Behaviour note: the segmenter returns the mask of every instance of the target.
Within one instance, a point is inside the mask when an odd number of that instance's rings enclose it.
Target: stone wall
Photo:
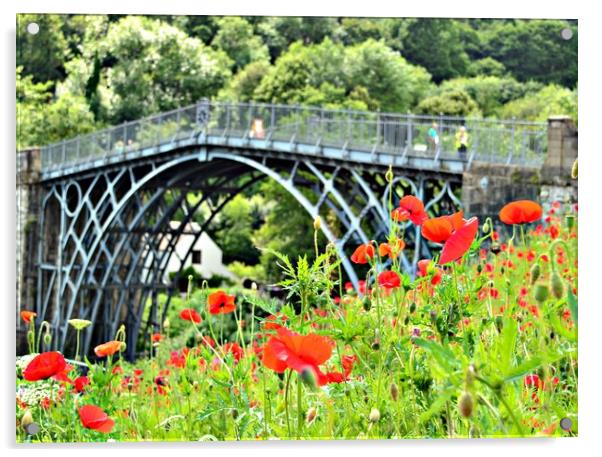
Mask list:
[[[38,183],[40,175],[41,166],[39,149],[30,149],[18,152],[17,157],[16,197],[17,211],[16,244],[17,292],[16,296],[17,350],[26,343],[25,336],[26,328],[20,318],[20,310],[33,310],[35,306],[36,273],[35,258],[37,239],[37,216],[41,197]]]
[[[490,215],[495,222],[499,211],[504,204],[513,200],[530,199],[541,202],[546,211],[553,201],[573,203],[577,201],[577,181],[571,178],[571,168],[578,154],[577,130],[572,120],[566,116],[551,116],[548,121],[548,150],[542,168],[528,168],[519,166],[474,162],[463,175],[462,192],[462,203],[467,216],[478,216],[481,220]]]

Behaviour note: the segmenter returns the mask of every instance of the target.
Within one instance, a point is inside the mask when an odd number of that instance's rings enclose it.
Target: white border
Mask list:
[[[4,330],[4,343],[1,350],[5,372],[0,378],[6,400],[2,402],[2,422],[3,442],[9,453],[22,451],[58,455],[101,455],[106,457],[107,452],[142,452],[163,455],[170,450],[208,454],[275,455],[286,453],[365,455],[376,452],[399,455],[467,455],[507,456],[512,453],[548,456],[586,455],[599,454],[602,447],[599,441],[602,411],[599,392],[602,387],[601,353],[602,317],[600,249],[602,233],[600,222],[602,167],[602,127],[600,87],[602,80],[600,68],[601,18],[590,5],[595,3],[578,0],[568,1],[527,2],[523,0],[506,0],[501,2],[435,1],[389,2],[378,0],[353,4],[345,1],[304,0],[300,2],[254,0],[240,1],[222,0],[210,2],[131,0],[105,0],[101,2],[75,2],[67,0],[20,0],[1,3],[3,69],[0,73],[2,100],[0,119],[4,149],[1,154],[3,179],[0,205],[4,272],[0,274]],[[580,196],[580,337],[579,415],[580,437],[575,439],[487,440],[476,441],[458,440],[450,441],[444,440],[345,442],[263,442],[194,444],[182,443],[157,443],[82,445],[51,445],[33,448],[17,447],[14,443],[14,383],[13,366],[14,348],[15,258],[15,158],[15,116],[14,93],[15,43],[15,16],[16,12],[94,13],[280,15],[360,16],[400,16],[560,18],[579,19],[579,118],[581,159],[579,192]]]

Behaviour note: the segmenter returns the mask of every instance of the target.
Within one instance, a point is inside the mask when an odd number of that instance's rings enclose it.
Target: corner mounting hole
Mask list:
[[[27,32],[30,34],[34,35],[38,34],[40,29],[39,24],[35,23],[36,22],[32,22],[27,25]]]
[[[566,27],[568,28],[563,28],[561,31],[561,37],[565,40],[569,40],[571,39],[573,35],[573,31],[570,28]]]

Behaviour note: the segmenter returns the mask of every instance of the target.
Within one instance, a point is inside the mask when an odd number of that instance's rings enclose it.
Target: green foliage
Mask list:
[[[420,18],[409,21],[403,43],[402,54],[412,62],[426,68],[436,82],[466,74],[469,63],[469,59],[462,42],[461,32],[457,23],[448,19]]]
[[[69,57],[68,43],[62,29],[67,16],[51,14],[18,14],[17,19],[17,50],[16,59],[17,67],[22,67],[24,75],[31,75],[34,82],[40,82],[62,80],[65,75],[63,64]],[[31,23],[39,24],[39,32],[34,35],[27,32],[27,26]]]
[[[265,61],[262,60],[250,63],[237,73],[233,77],[226,88],[219,92],[218,99],[225,100],[245,102],[254,100],[254,94],[257,87],[268,72],[270,68],[270,64]]]
[[[457,90],[443,92],[441,95],[437,95],[425,98],[417,105],[417,112],[421,114],[437,115],[441,114],[453,116],[477,116],[480,114],[477,103],[472,99],[468,93],[462,90],[456,89]]]
[[[577,24],[559,20],[517,20],[506,22],[494,22],[484,32],[485,47],[487,54],[503,64],[519,81],[527,81],[532,79],[544,83],[554,83],[563,85],[573,88],[577,83],[577,61],[578,35]],[[574,33],[570,40],[563,39],[561,33],[564,28],[568,28]]]
[[[94,130],[97,126],[84,97],[65,92],[54,99],[50,90],[51,82],[41,83],[35,83],[31,75],[22,77],[22,67],[18,67],[16,75],[17,76],[16,87],[17,111],[17,148],[21,149],[33,146],[39,146],[68,137],[73,137]]]
[[[215,223],[214,237],[218,240],[223,253],[223,260],[224,264],[228,264],[234,261],[238,261],[243,263],[252,265],[258,263],[259,259],[259,252],[253,245],[251,239],[254,221],[253,214],[253,205],[261,204],[261,202],[249,200],[240,194],[227,204],[219,214],[218,219]]]
[[[69,74],[75,81],[69,83],[78,88],[92,75],[94,60],[90,56],[96,56],[102,64],[98,87],[109,123],[117,123],[192,103],[203,97],[212,97],[230,77],[230,60],[222,51],[214,51],[195,38],[190,37],[175,27],[145,17],[128,16],[110,25],[106,36],[102,41],[90,43],[85,49],[80,61],[72,65],[73,72]]]
[[[448,91],[464,91],[477,103],[478,107],[484,116],[490,117],[498,114],[500,108],[505,104],[541,89],[541,84],[535,82],[521,83],[510,77],[484,76],[477,76],[469,78],[463,77],[450,80],[444,82],[435,90],[436,94],[442,94]]]
[[[477,60],[471,62],[468,68],[468,74],[471,76],[477,76],[481,75],[486,76],[491,76],[502,77],[506,75],[507,71],[504,65],[496,60],[490,57],[487,57]]]
[[[527,95],[524,97],[508,103],[500,109],[500,116],[504,118],[516,117],[518,119],[524,119],[536,121],[546,121],[549,116],[563,114],[568,115],[577,122],[578,116],[577,90],[572,90],[556,85],[548,85],[537,92]]]
[[[253,34],[253,28],[250,23],[244,19],[239,17],[228,16],[218,19],[216,23],[218,30],[212,42],[213,46],[225,52],[233,61],[235,70],[240,69],[252,62],[259,61],[266,61],[268,58],[268,47],[262,42],[261,38]]]

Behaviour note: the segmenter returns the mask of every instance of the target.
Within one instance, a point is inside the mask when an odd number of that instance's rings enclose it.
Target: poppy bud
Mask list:
[[[170,324],[170,322],[168,318],[166,318],[163,323],[163,328],[169,328]]]
[[[369,415],[369,420],[371,423],[375,423],[379,421],[380,419],[380,413],[378,409],[373,407]]]
[[[372,343],[371,346],[374,351],[376,351],[380,349],[380,341],[379,339],[375,339]]]
[[[555,298],[559,299],[563,297],[564,293],[564,285],[562,280],[560,276],[557,272],[554,272],[551,277],[550,285],[552,290],[552,292]]]
[[[503,328],[503,321],[502,316],[496,316],[495,320],[495,324],[499,332],[501,332]]]
[[[485,222],[482,227],[482,231],[484,235],[485,234],[489,233],[490,229],[489,221],[485,221]]]
[[[537,285],[536,285],[534,294],[535,298],[540,304],[546,301],[549,295],[549,290],[546,284],[539,284]]]
[[[394,176],[393,172],[392,167],[390,164],[389,167],[386,173],[385,174],[385,178],[388,183],[391,183],[393,180]]]
[[[34,422],[33,419],[32,415],[29,409],[27,409],[24,413],[21,419],[21,425],[24,429],[28,426]]]
[[[409,307],[409,309],[410,313],[414,313],[416,309],[416,303],[414,302],[412,302]]]
[[[312,369],[308,368],[304,368],[301,372],[300,375],[301,381],[308,387],[312,390],[315,390],[317,387],[317,382],[315,374]]]
[[[406,327],[409,323],[409,316],[406,316],[404,320],[404,325],[406,325]]]
[[[571,230],[574,226],[575,220],[575,216],[572,214],[566,214],[565,217],[566,224],[568,229]]]
[[[314,407],[310,407],[307,411],[306,416],[306,420],[307,424],[311,424],[313,422],[317,415],[317,409]]]
[[[578,179],[578,159],[575,159],[575,160],[572,166],[571,173],[571,177],[574,179]]]
[[[320,216],[316,216],[314,219],[313,226],[315,231],[317,231],[321,229],[321,220]]]
[[[478,264],[476,268],[477,268],[477,272],[480,274],[482,272],[483,268],[484,267],[480,264]]]
[[[472,395],[468,391],[464,391],[459,398],[458,403],[458,408],[460,413],[463,417],[468,418],[472,416],[474,408],[474,401]]]
[[[43,336],[43,339],[45,346],[49,346],[52,340],[52,335],[49,333],[51,332],[45,332]]]
[[[370,297],[366,296],[365,296],[362,301],[362,304],[365,311],[370,311],[371,307],[371,301]]]
[[[532,267],[530,273],[530,280],[531,284],[534,284],[540,276],[541,272],[541,268],[539,264],[535,263]]]
[[[390,386],[390,394],[393,401],[397,401],[398,399],[399,394],[399,390],[396,384],[393,381]]]

